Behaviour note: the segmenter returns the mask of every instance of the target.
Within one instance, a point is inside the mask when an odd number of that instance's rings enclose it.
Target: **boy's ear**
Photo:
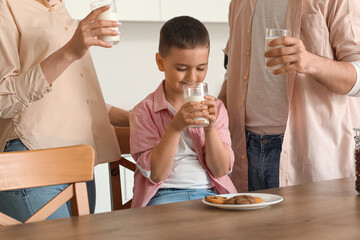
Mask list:
[[[161,72],[164,72],[165,70],[164,65],[164,61],[163,57],[159,54],[161,53],[156,53],[156,61],[158,68]]]

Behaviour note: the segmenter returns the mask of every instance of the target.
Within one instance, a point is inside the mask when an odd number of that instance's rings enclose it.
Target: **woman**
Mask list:
[[[30,150],[84,144],[92,145],[96,151],[96,163],[113,161],[120,156],[115,134],[111,126],[101,91],[90,55],[88,50],[90,46],[98,46],[106,48],[112,47],[109,43],[96,39],[100,35],[119,35],[110,27],[118,27],[118,23],[114,21],[97,21],[97,16],[108,9],[107,6],[94,10],[78,24],[70,17],[61,0],[5,0],[0,2],[0,150],[8,152]],[[0,211],[23,222],[66,186],[62,185],[47,187],[0,192]],[[126,111],[112,107],[109,112],[114,123],[127,122],[128,115]],[[95,201],[95,185],[93,181],[88,183],[90,210],[94,213]],[[65,205],[48,218],[57,218],[69,216],[69,207]]]

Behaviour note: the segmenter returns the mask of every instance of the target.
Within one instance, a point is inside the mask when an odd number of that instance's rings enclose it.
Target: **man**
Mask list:
[[[344,177],[353,176],[353,127],[360,126],[360,99],[349,96],[359,96],[360,82],[360,14],[360,1],[354,0],[231,0],[229,14],[230,36],[224,53],[228,56],[227,77],[219,96],[227,105],[229,114],[233,148],[236,159],[232,175],[232,180],[239,191],[256,190],[287,185],[292,185]],[[282,37],[271,42],[270,47],[279,47],[264,53],[266,28],[290,29],[293,37]],[[265,57],[272,59],[266,62],[267,67],[285,64],[272,72],[265,70]]]

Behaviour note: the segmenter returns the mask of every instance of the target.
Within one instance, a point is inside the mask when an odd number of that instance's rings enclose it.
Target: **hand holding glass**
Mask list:
[[[110,6],[110,9],[100,14],[97,19],[100,20],[105,20],[118,21],[118,14],[116,9],[116,5],[114,0],[100,0],[92,3],[91,4],[91,10],[94,10],[101,7],[106,6]],[[118,44],[120,40],[120,36],[118,35],[116,36],[104,35],[102,36],[98,36],[98,39],[100,39],[113,45],[114,45]],[[119,32],[119,28],[111,28],[114,30]]]
[[[279,38],[283,36],[291,36],[291,30],[283,29],[278,29],[266,28],[265,47],[265,52],[275,48],[283,47],[286,45],[279,45],[274,47],[270,47],[268,44],[273,40]],[[273,58],[265,58],[265,68],[266,70],[273,71],[277,69],[281,68],[285,66],[285,64],[281,64],[270,67],[268,67],[266,66],[266,62],[272,59]]]
[[[184,99],[184,103],[187,103],[192,101],[195,102],[200,102],[205,100],[204,96],[208,95],[208,90],[207,83],[196,83],[192,84],[187,84],[183,85]],[[194,125],[188,126],[194,128],[207,127],[209,124],[209,119],[201,117],[198,117],[193,120],[203,120],[205,124],[199,125]]]

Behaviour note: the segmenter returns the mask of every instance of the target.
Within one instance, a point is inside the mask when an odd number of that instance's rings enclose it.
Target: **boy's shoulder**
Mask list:
[[[139,115],[147,113],[151,115],[158,111],[157,109],[162,108],[166,103],[165,96],[163,90],[163,81],[157,88],[156,90],[151,93],[144,99],[135,106],[133,110],[134,112],[135,113]]]
[[[219,99],[216,97],[215,96],[215,100],[218,106],[224,105],[223,104],[223,102]]]
[[[154,103],[154,97],[155,93],[153,92],[152,92],[145,98],[141,101],[133,108],[133,112],[137,113],[138,114],[145,112],[151,112],[151,109],[153,109]]]
[[[215,97],[215,101],[217,105],[218,109],[225,109],[226,110],[224,103],[219,99]]]

